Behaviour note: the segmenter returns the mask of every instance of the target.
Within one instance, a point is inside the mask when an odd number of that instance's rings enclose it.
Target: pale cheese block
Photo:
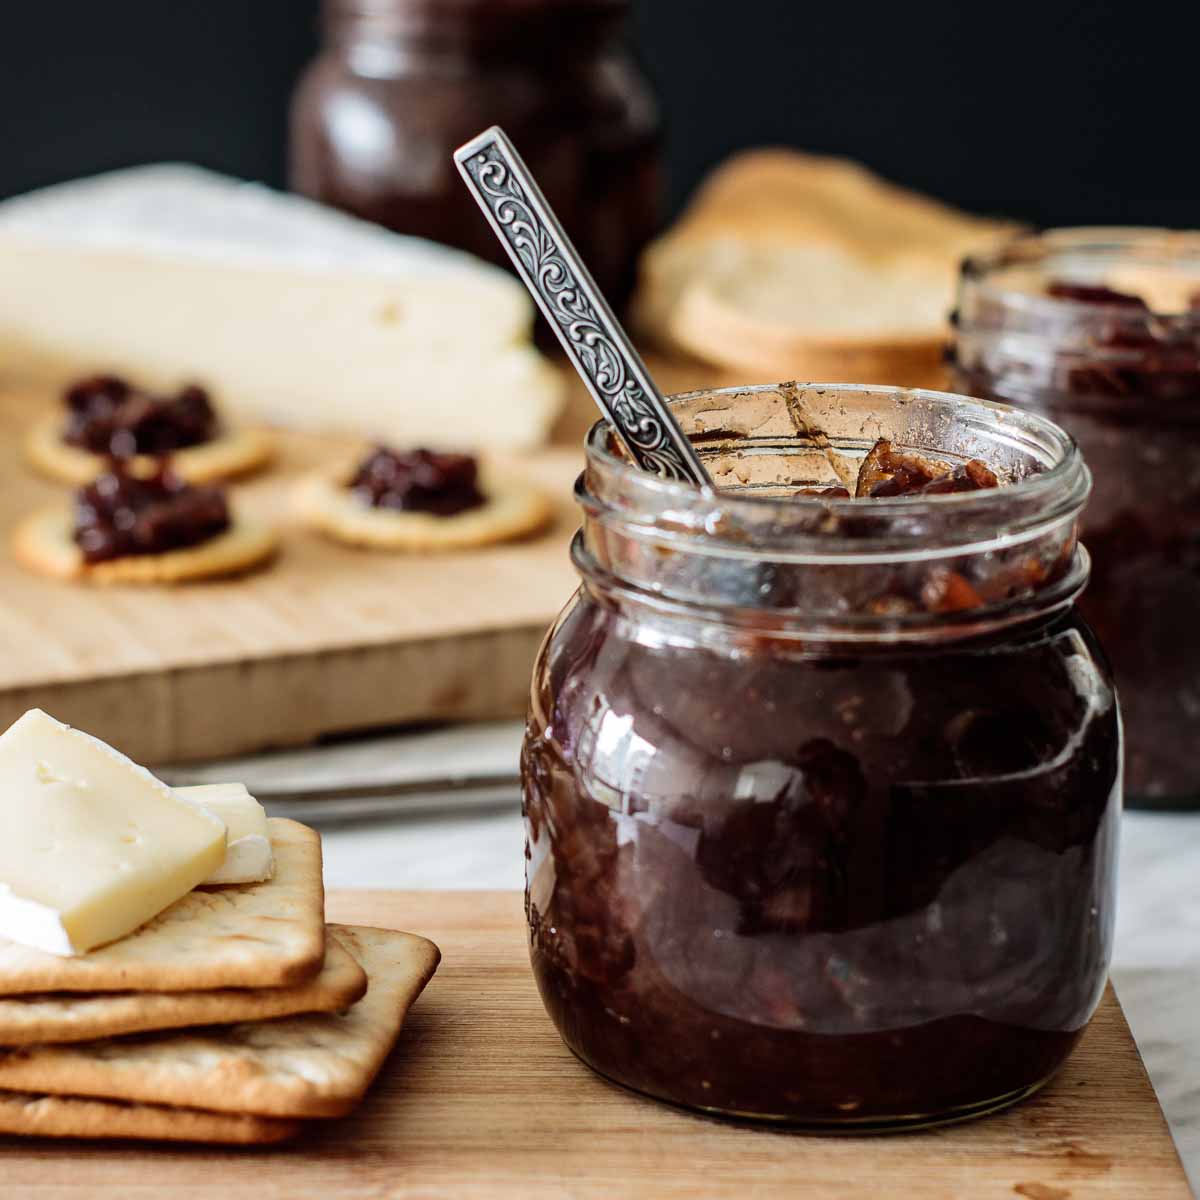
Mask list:
[[[242,783],[227,783],[174,788],[175,795],[210,812],[224,823],[227,833],[227,845],[225,858],[221,865],[204,880],[204,885],[235,884],[261,882],[272,878],[274,862],[265,810]]]
[[[0,937],[59,956],[78,955],[131,933],[185,895],[220,866],[225,856],[226,826],[215,816],[174,796],[164,783],[108,745],[35,709],[24,714],[0,738]]]
[[[564,377],[531,346],[532,303],[515,278],[466,254],[421,239],[402,237],[299,198],[190,167],[159,164],[55,186],[0,205],[0,374],[59,386],[82,372],[114,371],[154,390],[196,381],[212,389],[223,412],[237,419],[315,430],[340,429],[405,445],[525,447],[543,441],[563,401]]]

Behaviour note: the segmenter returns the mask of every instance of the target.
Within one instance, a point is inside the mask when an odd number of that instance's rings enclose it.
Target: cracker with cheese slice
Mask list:
[[[290,987],[314,977],[325,958],[324,896],[319,834],[290,820],[272,819],[267,822],[276,865],[272,878],[264,882],[193,890],[127,937],[74,958],[60,957],[0,938],[0,996],[36,992],[189,991],[222,988]]]
[[[224,988],[205,991],[35,994],[0,997],[0,1046],[74,1042],[144,1032],[272,1019],[297,1014],[341,1011],[358,1001],[367,991],[366,975],[355,959],[333,937],[327,937],[323,967],[313,979],[287,988]]]
[[[237,1145],[269,1144],[296,1137],[303,1127],[301,1121],[115,1101],[18,1093],[0,1093],[0,1133],[40,1137],[169,1141]]]
[[[77,955],[130,934],[172,905],[220,868],[227,854],[227,828],[222,820],[175,796],[159,779],[106,743],[58,721],[39,709],[30,709],[0,735],[0,936],[52,955]]]
[[[65,1045],[20,1047],[0,1052],[0,1090],[104,1098],[273,1117],[333,1117],[345,1114],[358,1103],[394,1045],[407,1012],[436,970],[441,955],[434,944],[413,934],[361,927],[331,926],[331,931],[362,965],[370,981],[366,996],[349,1010],[336,1014],[314,1014],[229,1026],[211,1031],[185,1031]]]

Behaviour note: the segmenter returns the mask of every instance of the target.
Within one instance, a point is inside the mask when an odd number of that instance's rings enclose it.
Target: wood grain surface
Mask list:
[[[333,438],[282,434],[275,469],[235,488],[249,509],[284,524],[284,552],[273,567],[257,575],[172,589],[89,589],[30,576],[0,549],[0,729],[35,704],[103,738],[143,763],[180,762],[303,744],[322,736],[424,721],[520,716],[525,710],[531,663],[545,630],[577,585],[566,551],[579,519],[570,488],[583,463],[581,440],[599,413],[579,379],[568,371],[569,395],[549,450],[524,457],[515,465],[558,497],[560,514],[552,531],[528,542],[456,554],[390,557],[333,545],[293,526],[286,501],[294,476],[356,446]],[[70,490],[37,478],[24,463],[19,443],[30,423],[58,404],[54,397],[0,386],[0,540],[26,510],[67,496]],[[669,393],[749,382],[708,364],[650,354],[646,361],[660,388]]]
[[[31,576],[0,549],[0,730],[33,705],[105,739],[141,762],[184,761],[311,741],[320,735],[427,720],[497,717],[523,714],[533,656],[545,630],[578,583],[568,557],[568,542],[578,523],[570,489],[583,461],[579,449],[549,449],[514,465],[557,497],[559,514],[552,530],[532,540],[468,552],[437,555],[383,555],[336,545],[296,527],[289,514],[289,495],[296,474],[354,450],[354,443],[282,434],[277,467],[235,489],[245,507],[284,525],[284,549],[272,568],[243,578],[167,589],[85,587]],[[0,396],[0,527],[4,535],[29,508],[69,497],[69,490],[38,479],[22,464],[21,433],[49,401],[10,393]]]
[[[1190,1193],[1166,1125],[1118,1004],[1111,990],[1073,1058],[1043,1092],[1003,1114],[938,1131],[883,1137],[819,1137],[739,1126],[668,1108],[613,1086],[586,1070],[564,1047],[543,1011],[528,965],[520,896],[515,893],[415,893],[340,891],[328,897],[330,919],[414,930],[433,938],[443,950],[443,965],[410,1016],[400,1042],[361,1109],[351,1117],[313,1128],[298,1144],[263,1151],[0,1141],[0,1194],[44,1200],[175,1200],[179,1197],[389,1200],[626,1200],[669,1198],[852,1200],[918,1196],[922,1200],[1186,1200]]]

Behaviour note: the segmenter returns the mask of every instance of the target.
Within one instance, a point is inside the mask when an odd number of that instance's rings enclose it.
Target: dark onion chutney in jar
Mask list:
[[[1200,736],[1200,641],[1195,634],[1195,617],[1200,605],[1200,234],[1141,229],[1057,230],[1023,239],[964,264],[959,291],[953,362],[961,390],[1047,415],[1074,435],[1096,479],[1080,534],[1092,558],[1092,579],[1079,604],[1110,655],[1126,731],[1125,790],[1131,807],[1200,808],[1200,761],[1192,750]]]
[[[1091,482],[1075,444],[1047,420],[956,396],[884,388],[778,386],[682,396],[675,409],[721,490],[709,493],[637,472],[614,451],[604,425],[592,431],[577,493],[585,518],[572,550],[583,584],[547,637],[536,663],[522,765],[531,964],[548,1011],[570,1049],[609,1079],[663,1100],[716,1113],[824,1128],[900,1128],[976,1116],[1024,1097],[1045,1082],[1067,1057],[1100,999],[1110,958],[1121,765],[1120,725],[1105,661],[1073,603],[1089,572],[1074,530]],[[883,438],[897,455],[934,456],[965,477],[970,461],[996,472],[1000,487],[865,499],[840,498],[847,474]]]

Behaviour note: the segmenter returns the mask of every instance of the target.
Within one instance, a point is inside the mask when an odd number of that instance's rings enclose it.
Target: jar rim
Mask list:
[[[886,386],[784,383],[697,391],[670,398],[674,411],[718,486],[701,488],[642,471],[620,453],[607,421],[596,423],[587,439],[587,466],[575,489],[585,519],[572,554],[586,585],[669,620],[685,612],[709,622],[803,640],[895,640],[965,637],[1042,617],[1069,605],[1087,579],[1087,560],[1076,541],[1077,517],[1090,491],[1091,476],[1072,437],[1041,415],[957,394]],[[865,500],[794,494],[796,489],[857,472],[859,461],[882,436],[905,450],[961,462],[981,457],[1006,480],[1004,486],[966,493]]]
[[[1161,265],[1177,265],[1181,261],[1195,264],[1200,290],[1200,231],[1134,226],[1083,226],[1055,228],[1016,236],[989,249],[965,257],[960,268],[961,286],[974,288],[990,300],[1034,318],[1044,318],[1047,323],[1065,318],[1083,324],[1101,322],[1111,327],[1115,325],[1144,326],[1148,319],[1181,330],[1200,330],[1200,308],[1165,311],[1151,307],[1123,309],[1072,298],[1023,291],[1005,285],[995,277],[1002,269],[1024,265],[1036,266],[1056,254],[1072,254],[1084,259],[1124,255],[1132,263],[1149,259]]]
[[[534,12],[553,15],[621,13],[628,9],[630,0],[504,0],[499,5],[493,0],[322,0],[323,19],[327,21],[360,20],[377,23],[380,28],[411,32],[422,28],[425,23],[447,18],[459,19],[478,18],[496,26],[518,21]]]
[[[499,6],[494,0],[323,0],[323,7],[329,12],[357,16],[387,16],[410,12],[431,13],[443,8],[457,11],[502,8],[511,8],[514,16],[533,8],[569,10],[574,9],[616,10],[628,8],[630,0],[503,0]]]
[[[937,556],[937,552],[898,543],[930,541],[929,523],[910,519],[931,514],[954,514],[967,539],[951,539],[959,554],[996,539],[980,535],[986,526],[1009,527],[1013,537],[1034,536],[1044,527],[1072,518],[1085,505],[1092,479],[1073,436],[1040,414],[987,400],[947,392],[880,385],[790,382],[696,390],[667,397],[674,410],[697,399],[728,400],[792,389],[805,393],[887,398],[891,401],[953,405],[957,410],[970,409],[1006,430],[1008,440],[1042,446],[1056,460],[1047,467],[1007,483],[999,489],[871,500],[801,495],[779,496],[735,495],[657,476],[641,469],[610,448],[612,426],[604,418],[594,424],[584,441],[589,465],[599,467],[628,495],[644,501],[652,510],[667,509],[677,518],[686,509],[718,503],[724,515],[741,518],[740,529],[770,528],[772,553],[782,552],[787,561],[817,561],[835,557],[862,562]],[[888,527],[880,546],[871,546],[860,519],[865,517],[873,528]],[[790,526],[799,543],[792,554],[780,543]],[[762,548],[740,534],[738,540],[751,552]],[[710,512],[701,532],[714,536]],[[1025,519],[1013,521],[1012,511],[1023,513]],[[831,520],[813,519],[827,513]]]
[[[499,4],[492,0],[322,0],[322,21],[327,37],[336,44],[345,38],[387,41],[394,39],[415,44],[487,45],[497,41],[516,48],[528,41],[526,25],[531,21],[556,25],[558,36],[566,36],[570,27],[578,25],[580,36],[595,37],[597,20],[610,25],[626,16],[630,0],[506,0]],[[536,53],[536,36],[531,44],[531,52]]]

